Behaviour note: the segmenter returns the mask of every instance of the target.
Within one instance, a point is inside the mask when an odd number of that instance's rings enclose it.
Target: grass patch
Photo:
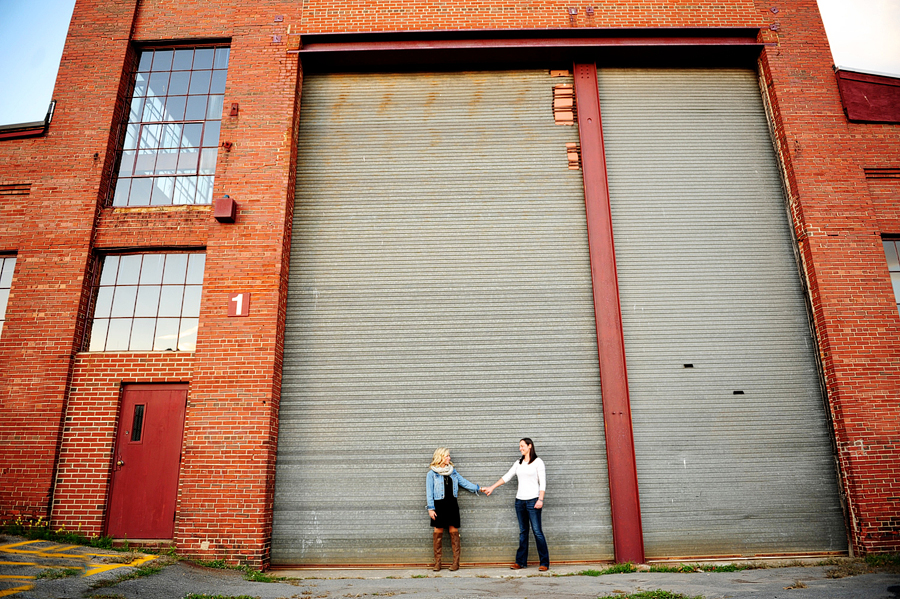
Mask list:
[[[248,566],[240,568],[244,572],[243,576],[245,580],[254,582],[269,583],[279,582],[282,578],[277,576],[267,574],[261,571],[252,569]]]
[[[659,590],[653,591],[644,591],[631,594],[620,594],[600,597],[597,599],[704,599],[700,596],[687,596],[682,594]]]
[[[113,549],[113,542],[111,537],[94,535],[88,536],[82,534],[80,530],[70,531],[62,527],[55,529],[51,528],[49,521],[45,521],[42,516],[36,519],[18,517],[18,518],[0,523],[0,533],[13,536],[23,537],[30,540],[42,540],[71,545],[84,545],[102,549]]]
[[[196,565],[203,567],[218,569],[228,569],[229,567],[223,558],[219,560],[189,560]]]
[[[145,564],[134,569],[133,571],[121,574],[115,578],[100,580],[92,584],[90,588],[92,590],[114,586],[122,582],[149,576],[159,573],[165,568],[166,564]]]
[[[865,561],[869,566],[876,567],[900,568],[900,553],[894,553],[890,554],[870,554],[865,556]]]
[[[675,566],[657,565],[651,565],[650,572],[675,573],[700,573],[723,572],[733,572],[751,569],[754,566],[746,565],[726,564],[722,565],[702,564],[680,564]]]
[[[637,572],[634,564],[630,562],[625,562],[627,563],[615,564],[603,570],[584,570],[577,573],[577,575],[594,577],[612,574],[629,573]]]
[[[243,578],[248,581],[264,583],[268,583],[281,582],[285,578],[267,574],[259,570],[254,569],[249,566],[228,565],[224,559],[207,561],[201,560],[190,560],[193,564],[209,568],[235,570],[243,572]]]
[[[880,571],[900,574],[900,554],[893,553],[885,554],[870,554],[860,558],[835,558],[824,560],[817,564],[821,566],[832,566],[826,573],[826,577],[835,579],[860,575]]]
[[[79,576],[83,571],[81,568],[63,568],[65,569],[50,568],[42,571],[35,576],[36,579],[47,579],[49,580]]]

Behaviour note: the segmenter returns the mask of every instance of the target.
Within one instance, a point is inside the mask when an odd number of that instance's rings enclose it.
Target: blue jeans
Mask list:
[[[549,556],[548,547],[542,530],[541,519],[541,509],[535,509],[537,498],[526,500],[516,499],[515,503],[516,513],[520,530],[519,545],[516,556],[516,564],[522,567],[527,567],[529,536],[529,524],[534,533],[540,564],[549,568]]]

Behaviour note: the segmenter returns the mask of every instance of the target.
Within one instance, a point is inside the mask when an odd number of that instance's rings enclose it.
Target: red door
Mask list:
[[[113,538],[144,539],[173,539],[175,509],[188,385],[128,385],[124,391],[116,440],[106,533]]]

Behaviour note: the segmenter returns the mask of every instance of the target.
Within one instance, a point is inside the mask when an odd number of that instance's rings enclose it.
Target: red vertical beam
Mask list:
[[[615,556],[617,562],[644,563],[644,552],[631,415],[627,381],[623,332],[620,308],[606,167],[602,133],[596,64],[574,64],[575,90],[583,172],[591,269],[599,356]]]

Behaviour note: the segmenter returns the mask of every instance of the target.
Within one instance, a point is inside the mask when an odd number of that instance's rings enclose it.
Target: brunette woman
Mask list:
[[[510,568],[514,569],[527,568],[529,533],[529,524],[534,534],[539,558],[539,571],[547,571],[549,567],[549,554],[541,523],[541,511],[543,506],[546,486],[545,466],[543,461],[537,457],[531,438],[522,438],[519,443],[519,451],[523,456],[514,463],[511,469],[493,485],[483,490],[488,496],[499,486],[511,480],[514,475],[518,478],[518,485],[515,506],[520,532],[518,549],[515,562]]]

